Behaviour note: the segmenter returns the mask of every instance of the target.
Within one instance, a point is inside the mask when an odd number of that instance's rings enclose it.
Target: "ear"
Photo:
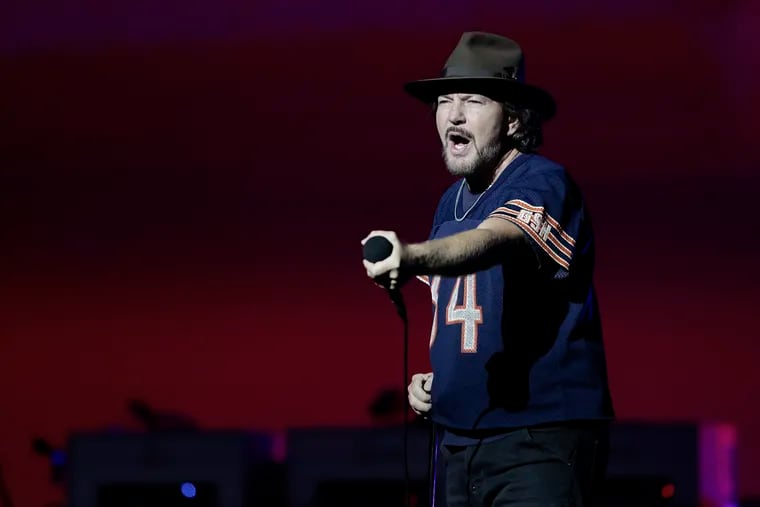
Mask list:
[[[519,120],[516,115],[514,116],[507,117],[507,125],[508,129],[507,132],[507,136],[510,137],[516,132],[520,124]]]

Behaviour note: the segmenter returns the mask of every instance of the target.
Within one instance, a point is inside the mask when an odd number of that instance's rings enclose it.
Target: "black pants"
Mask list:
[[[441,453],[446,463],[446,506],[451,507],[587,507],[591,506],[595,485],[602,479],[606,469],[609,443],[607,425],[589,424],[572,424],[518,429],[511,431],[499,439],[465,447],[441,446]]]

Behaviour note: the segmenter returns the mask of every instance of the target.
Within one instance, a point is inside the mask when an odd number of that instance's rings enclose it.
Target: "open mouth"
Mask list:
[[[471,139],[461,134],[453,133],[448,135],[449,150],[454,154],[463,154],[467,149],[471,143]]]

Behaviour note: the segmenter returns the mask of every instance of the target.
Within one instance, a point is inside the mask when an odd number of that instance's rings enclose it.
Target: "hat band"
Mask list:
[[[505,67],[496,72],[487,69],[467,67],[446,67],[442,72],[441,77],[494,77],[518,81],[519,67]]]

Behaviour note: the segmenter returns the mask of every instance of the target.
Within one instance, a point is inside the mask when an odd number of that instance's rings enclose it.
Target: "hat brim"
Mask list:
[[[494,100],[508,102],[516,106],[536,109],[546,121],[556,115],[556,103],[553,97],[546,91],[538,87],[520,82],[496,77],[444,77],[412,81],[405,84],[404,89],[408,94],[417,99],[428,104],[434,104],[439,96],[452,93],[474,93],[486,96]]]

